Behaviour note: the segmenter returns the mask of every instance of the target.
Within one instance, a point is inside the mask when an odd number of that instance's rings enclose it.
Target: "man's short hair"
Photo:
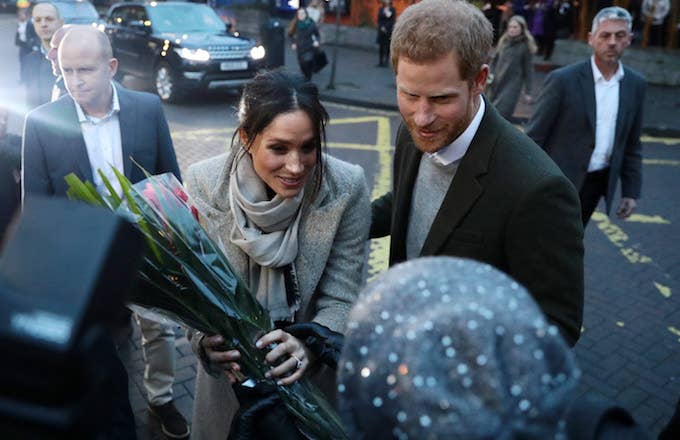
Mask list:
[[[38,5],[47,5],[51,6],[54,10],[56,14],[56,18],[59,20],[62,20],[62,18],[59,10],[55,4],[49,1],[41,1],[33,5],[33,6],[31,10],[31,16],[33,11]]]
[[[626,23],[629,33],[632,29],[632,22],[633,20],[631,15],[626,9],[616,6],[610,6],[602,9],[597,13],[593,19],[591,29],[591,33],[594,34],[596,33],[600,23],[609,20],[622,21]]]
[[[405,57],[415,62],[433,62],[453,51],[457,55],[461,79],[471,81],[488,60],[493,40],[493,28],[489,21],[478,8],[464,0],[424,0],[407,8],[397,20],[392,36],[391,47],[391,62],[396,73],[399,57]]]

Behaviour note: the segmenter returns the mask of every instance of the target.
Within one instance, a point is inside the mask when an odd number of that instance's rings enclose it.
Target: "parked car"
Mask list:
[[[119,61],[119,72],[152,80],[156,91],[162,100],[172,102],[180,99],[195,90],[239,86],[251,79],[260,68],[264,66],[265,49],[248,39],[231,34],[214,10],[204,4],[177,2],[153,2],[149,3],[117,3],[108,11],[105,30],[111,40],[115,56]]]
[[[100,23],[100,17],[93,4],[86,0],[58,0],[54,1],[49,1],[56,6],[65,24],[91,24],[96,25]]]

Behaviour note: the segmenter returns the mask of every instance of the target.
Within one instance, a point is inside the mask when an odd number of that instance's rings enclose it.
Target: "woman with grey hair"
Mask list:
[[[350,315],[339,367],[338,386],[340,411],[352,439],[537,439],[598,438],[646,438],[624,410],[596,400],[574,400],[580,374],[573,356],[555,326],[549,325],[528,292],[516,282],[491,266],[470,260],[446,257],[428,257],[401,264],[380,276],[365,289]]]

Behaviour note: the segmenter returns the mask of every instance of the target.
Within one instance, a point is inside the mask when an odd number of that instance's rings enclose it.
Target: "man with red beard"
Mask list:
[[[391,235],[390,264],[426,255],[446,255],[470,258],[491,264],[516,279],[529,290],[549,320],[558,326],[569,344],[574,346],[580,334],[583,309],[583,233],[578,196],[573,186],[549,157],[530,139],[502,118],[482,94],[490,70],[486,63],[493,39],[492,27],[481,11],[467,2],[446,0],[424,0],[407,8],[397,21],[391,42],[391,61],[396,75],[397,97],[403,123],[398,131],[394,157],[393,190],[374,202],[371,237]]]

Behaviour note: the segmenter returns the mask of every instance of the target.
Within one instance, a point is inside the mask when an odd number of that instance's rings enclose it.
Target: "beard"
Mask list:
[[[476,109],[471,100],[463,116],[455,120],[450,119],[449,121],[436,120],[427,127],[418,127],[415,123],[412,118],[407,119],[403,118],[404,122],[415,145],[419,150],[425,153],[434,153],[448,146],[466,130],[476,113]]]

